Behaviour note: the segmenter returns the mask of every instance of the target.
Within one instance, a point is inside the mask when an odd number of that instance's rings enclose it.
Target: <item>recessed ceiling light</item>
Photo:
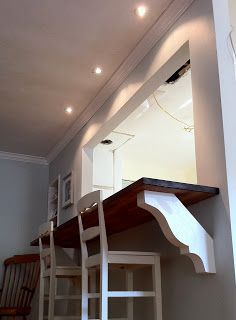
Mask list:
[[[102,68],[98,66],[96,67],[95,67],[93,72],[97,75],[100,75],[102,72]]]
[[[73,111],[73,107],[71,106],[67,106],[65,110],[67,114],[71,114]]]
[[[144,5],[141,5],[137,7],[135,11],[136,15],[140,17],[141,18],[142,18],[146,15],[147,9]]]

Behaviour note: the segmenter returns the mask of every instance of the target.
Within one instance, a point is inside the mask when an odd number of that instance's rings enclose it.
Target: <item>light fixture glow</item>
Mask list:
[[[100,75],[102,72],[102,68],[98,66],[94,68],[94,72],[96,75]]]
[[[65,113],[71,114],[73,111],[73,107],[71,106],[67,106],[65,110],[67,112]]]
[[[138,6],[135,11],[136,15],[140,17],[141,18],[142,18],[146,15],[147,9],[144,5],[140,5],[142,6]]]

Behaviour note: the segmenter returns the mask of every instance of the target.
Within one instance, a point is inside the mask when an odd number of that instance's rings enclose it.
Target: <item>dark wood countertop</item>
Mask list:
[[[137,207],[137,194],[140,192],[145,190],[175,194],[185,206],[189,206],[219,194],[219,189],[214,187],[175,182],[149,178],[142,178],[106,199],[104,201],[104,211],[106,223],[107,234],[109,235],[121,232],[127,230],[144,223],[153,220],[153,216],[148,212],[141,208]],[[73,217],[73,218],[62,224],[55,229],[54,234],[55,244],[67,248],[76,248],[80,246],[79,239],[79,233],[77,217]],[[98,224],[96,215],[88,215],[84,217],[85,228]],[[36,239],[31,242],[31,246],[38,246],[38,239]]]

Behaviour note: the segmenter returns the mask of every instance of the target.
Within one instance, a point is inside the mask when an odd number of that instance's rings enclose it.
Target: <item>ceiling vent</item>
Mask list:
[[[189,59],[185,64],[178,69],[172,76],[165,81],[168,84],[173,84],[179,80],[191,67],[191,64]]]
[[[100,142],[100,143],[104,145],[110,145],[114,142],[113,141],[109,139],[105,139]]]

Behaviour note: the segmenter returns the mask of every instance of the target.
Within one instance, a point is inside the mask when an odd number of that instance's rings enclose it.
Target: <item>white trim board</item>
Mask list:
[[[42,165],[48,165],[48,162],[46,158],[34,156],[22,154],[6,152],[0,151],[0,160],[9,160],[25,162]]]
[[[181,16],[187,10],[194,0],[173,0],[156,22],[149,30],[117,70],[110,79],[86,108],[82,112],[75,122],[65,135],[62,140],[60,140],[50,152],[47,157],[49,163],[53,161],[66,146],[86,124],[101,107],[105,102],[115,91],[135,68],[147,54]]]

